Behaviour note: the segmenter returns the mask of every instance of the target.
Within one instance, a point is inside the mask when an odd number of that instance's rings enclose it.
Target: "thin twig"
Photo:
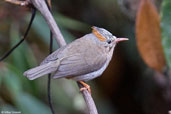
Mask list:
[[[47,87],[48,97],[48,101],[52,114],[55,114],[55,111],[53,107],[51,96],[51,74],[48,74],[48,78]],[[50,42],[49,53],[50,55],[53,51],[53,34],[51,30],[50,33]],[[50,2],[46,1],[48,0],[45,0],[46,3],[50,12],[51,12],[51,6],[49,6],[50,4]]]
[[[23,38],[14,46],[1,57],[0,58],[0,63],[2,61],[10,55],[21,43],[25,40],[27,36],[31,26],[33,22],[34,18],[36,14],[36,10],[34,7],[32,10],[32,15],[28,26],[25,33],[24,34]]]
[[[56,114],[55,113],[52,103],[51,96],[50,92],[51,94],[51,74],[48,74],[48,84],[47,82],[48,88],[47,87],[48,93],[48,101],[52,114]],[[50,46],[49,50],[50,50],[49,54],[51,54],[53,50],[53,41],[52,32],[50,32]]]
[[[44,0],[30,0],[35,7],[39,10],[47,22],[49,27],[52,32],[54,36],[57,39],[57,43],[61,46],[59,47],[66,45],[66,43],[63,36],[60,31],[52,15],[48,9]],[[80,93],[82,93],[88,109],[89,113],[90,114],[98,114],[96,107],[96,106],[93,99],[91,95],[87,90],[84,90]],[[82,85],[77,82],[79,86],[80,88],[81,86]]]

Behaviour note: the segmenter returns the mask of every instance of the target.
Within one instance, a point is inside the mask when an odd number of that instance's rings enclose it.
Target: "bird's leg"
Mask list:
[[[81,87],[80,89],[81,93],[83,90],[88,90],[88,91],[91,95],[91,89],[89,85],[82,81],[79,81],[79,83],[80,83],[85,87]]]
[[[25,6],[29,5],[30,1],[29,3],[29,0],[22,1],[16,0],[4,0],[7,2],[17,5]]]

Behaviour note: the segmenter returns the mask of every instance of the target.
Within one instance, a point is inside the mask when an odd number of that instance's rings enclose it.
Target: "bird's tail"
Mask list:
[[[46,64],[41,65],[37,67],[30,69],[24,72],[24,74],[29,80],[33,80],[42,76],[53,72],[56,71],[59,65],[60,64],[56,61],[51,61],[53,62],[50,62]]]

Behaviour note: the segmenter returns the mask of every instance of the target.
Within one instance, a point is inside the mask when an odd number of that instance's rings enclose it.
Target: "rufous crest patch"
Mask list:
[[[104,42],[106,39],[106,38],[101,35],[95,28],[96,27],[92,27],[92,32],[99,40]]]

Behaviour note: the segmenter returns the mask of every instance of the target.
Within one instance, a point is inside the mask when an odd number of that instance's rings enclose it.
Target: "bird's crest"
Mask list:
[[[92,32],[99,40],[103,42],[106,41],[106,38],[100,34],[98,30],[97,31],[97,27],[93,26],[92,28]]]

